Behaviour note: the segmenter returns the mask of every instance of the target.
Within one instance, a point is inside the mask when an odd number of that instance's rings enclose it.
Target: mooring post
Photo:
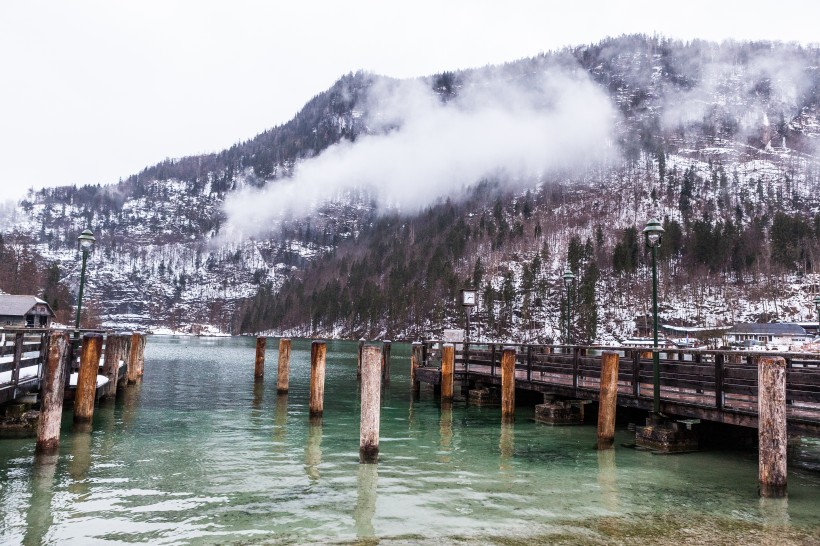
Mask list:
[[[118,391],[125,389],[128,383],[129,360],[131,340],[131,336],[128,334],[121,334],[117,335],[120,341],[120,353],[119,357],[123,362],[125,370],[121,381],[118,380],[117,387]]]
[[[514,347],[504,347],[502,351],[501,362],[502,402],[502,421],[508,422],[514,420],[515,406],[515,371],[516,351]]]
[[[782,497],[786,496],[787,478],[787,445],[786,394],[786,363],[783,357],[760,357],[758,361],[758,423],[759,445],[759,479],[760,495],[764,497]]]
[[[616,412],[617,406],[618,382],[619,354],[615,352],[606,351],[602,354],[601,365],[598,422],[597,437],[598,449],[606,449],[611,448],[614,442]]]
[[[291,347],[291,340],[287,338],[281,338],[279,344],[278,368],[277,379],[277,392],[281,394],[287,393],[289,388],[289,366]]]
[[[454,372],[455,350],[454,344],[450,343],[446,343],[442,345],[441,362],[441,401],[444,402],[452,401],[453,397],[454,383]]]
[[[411,383],[413,396],[418,396],[420,393],[420,382],[416,378],[416,372],[421,363],[423,347],[421,342],[413,342],[411,356]]]
[[[389,385],[390,381],[390,368],[391,350],[392,342],[389,340],[385,340],[383,343],[382,360],[382,379],[383,385]]]
[[[360,463],[374,463],[378,461],[379,447],[381,376],[381,364],[382,356],[379,347],[367,345],[363,347],[361,393],[360,444]]]
[[[128,382],[129,384],[133,384],[139,381],[141,375],[139,372],[139,361],[140,339],[140,333],[135,332],[130,335],[130,344],[128,356],[127,374]]]
[[[364,345],[366,340],[364,338],[360,338],[358,345],[357,371],[357,380],[361,380],[362,362],[362,353]]]
[[[264,336],[258,336],[256,340],[256,345],[255,366],[254,377],[256,381],[262,380],[264,375],[265,355],[267,338]]]
[[[326,343],[321,341],[313,341],[311,345],[311,364],[310,387],[309,414],[311,421],[320,421],[323,413],[323,402],[325,375],[326,355]]]
[[[97,333],[88,333],[83,335],[81,358],[74,403],[74,416],[73,420],[75,424],[86,424],[91,422],[93,417],[98,372],[103,336]]]
[[[65,332],[53,332],[48,337],[48,351],[43,372],[44,380],[41,391],[41,408],[37,431],[36,454],[48,454],[56,452],[59,448],[61,423],[65,383],[65,372],[67,368],[70,341],[69,334]]]
[[[103,370],[103,374],[110,380],[104,388],[104,397],[109,398],[115,396],[116,392],[119,372],[119,364],[121,352],[121,338],[110,332],[106,334],[105,343],[104,361]]]

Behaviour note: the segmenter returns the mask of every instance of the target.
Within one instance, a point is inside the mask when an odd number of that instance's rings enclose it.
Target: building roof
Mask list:
[[[38,304],[44,304],[48,309],[50,315],[54,317],[54,312],[46,301],[31,295],[0,295],[0,315],[11,316],[25,316],[32,308]]]
[[[797,336],[806,336],[808,335],[803,327],[798,324],[792,323],[748,323],[744,324],[736,324],[730,329],[726,333],[730,335],[736,335],[740,334],[751,335]]]

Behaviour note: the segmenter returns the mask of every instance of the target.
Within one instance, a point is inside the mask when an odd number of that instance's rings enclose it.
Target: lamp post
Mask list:
[[[567,303],[566,314],[566,332],[565,341],[568,345],[571,344],[571,321],[570,317],[571,311],[571,306],[570,302],[571,298],[571,290],[573,281],[575,277],[571,270],[567,269],[562,276],[566,290]]]
[[[817,295],[813,300],[818,313],[818,336],[820,336],[820,295]]]
[[[656,414],[660,413],[660,380],[659,363],[658,340],[658,319],[657,296],[657,249],[660,244],[664,230],[659,221],[655,219],[651,219],[647,224],[643,231],[646,245],[652,250],[652,287],[653,309],[653,410]]]
[[[80,321],[85,278],[88,253],[93,246],[96,240],[92,232],[88,229],[85,229],[78,237],[78,241],[82,251],[82,261],[81,274],[78,295],[77,310],[75,322],[75,338],[78,334],[80,326]]]
[[[470,339],[470,314],[471,310],[476,304],[476,290],[470,289],[461,289],[461,297],[462,305],[465,309],[466,323],[465,342],[469,343]]]

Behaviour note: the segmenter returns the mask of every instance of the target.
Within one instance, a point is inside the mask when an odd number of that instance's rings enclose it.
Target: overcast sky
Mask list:
[[[695,0],[577,1],[426,1],[404,2],[348,0],[341,1],[79,0],[65,1],[0,1],[0,189],[5,197],[20,197],[28,187],[114,182],[165,158],[217,151],[290,119],[308,99],[329,87],[343,73],[363,69],[399,78],[509,61],[570,45],[595,42],[607,36],[638,32],[688,39],[767,39],[811,43],[819,40],[820,1]]]

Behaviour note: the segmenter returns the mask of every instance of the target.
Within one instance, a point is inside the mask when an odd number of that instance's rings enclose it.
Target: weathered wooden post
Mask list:
[[[598,449],[606,449],[612,447],[614,440],[617,403],[619,357],[618,353],[607,351],[602,354],[601,365],[599,407],[597,437]]]
[[[389,385],[390,381],[390,368],[391,350],[392,342],[389,340],[385,340],[383,343],[382,360],[382,381],[384,385]]]
[[[453,397],[454,383],[455,346],[451,343],[446,343],[442,345],[441,382],[441,401],[444,402],[452,401]]]
[[[422,365],[422,352],[423,350],[421,342],[413,342],[411,356],[411,383],[413,396],[418,396],[420,393],[420,382],[416,378],[416,369]]]
[[[759,444],[759,477],[760,495],[764,497],[782,497],[786,496],[787,478],[787,431],[786,408],[786,363],[783,357],[760,357],[758,361],[758,422]]]
[[[374,463],[378,461],[379,445],[381,378],[381,351],[377,346],[367,345],[363,349],[361,391],[360,444],[360,463]]]
[[[358,343],[358,348],[357,371],[357,380],[361,380],[362,360],[362,353],[365,342],[365,338],[361,338]]]
[[[326,357],[326,343],[321,341],[313,341],[311,345],[311,365],[310,386],[309,415],[312,422],[321,421],[323,410],[323,402],[325,375]]]
[[[147,334],[141,334],[139,339],[140,343],[139,348],[139,355],[138,374],[141,379],[144,374],[144,352],[147,340]]]
[[[118,380],[117,387],[118,391],[125,389],[127,387],[128,381],[129,360],[131,340],[131,335],[127,334],[120,334],[116,336],[120,339],[120,360],[122,360],[125,368],[123,374],[122,381]]]
[[[515,371],[516,351],[514,347],[504,347],[502,351],[501,364],[502,396],[502,421],[510,422],[514,420],[515,406]]]
[[[128,364],[127,373],[128,383],[131,384],[138,382],[140,380],[141,376],[139,368],[139,363],[140,357],[139,357],[141,338],[141,334],[135,332],[130,335],[130,344],[128,356]]]
[[[96,393],[97,379],[103,336],[97,333],[88,333],[83,335],[81,358],[74,403],[74,416],[73,420],[75,424],[86,424],[92,422]]]
[[[70,343],[69,334],[65,332],[58,333],[54,332],[49,335],[48,342],[48,351],[43,374],[43,384],[41,392],[41,408],[38,426],[36,448],[36,454],[48,454],[56,452],[59,448],[61,423],[65,384],[65,375]]]
[[[258,336],[256,340],[256,345],[255,366],[254,377],[256,381],[261,381],[264,375],[265,355],[267,338],[264,336]]]
[[[119,336],[112,333],[107,333],[105,340],[105,348],[103,370],[103,374],[107,377],[109,381],[104,388],[104,397],[109,398],[115,396],[116,392],[119,373],[119,364],[122,352],[121,348],[122,344],[122,340]]]
[[[278,370],[277,379],[277,392],[281,394],[287,393],[289,388],[289,366],[291,347],[291,340],[287,338],[281,338],[279,344]]]

